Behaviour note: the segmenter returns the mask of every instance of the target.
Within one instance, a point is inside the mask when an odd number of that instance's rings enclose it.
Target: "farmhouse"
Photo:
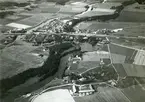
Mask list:
[[[93,94],[95,91],[92,86],[91,84],[87,85],[83,85],[77,86],[73,85],[72,88],[73,95],[84,96]]]

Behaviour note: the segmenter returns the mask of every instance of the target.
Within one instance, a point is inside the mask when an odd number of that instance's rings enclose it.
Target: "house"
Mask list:
[[[93,88],[91,84],[87,85],[78,85],[80,86],[73,85],[72,87],[72,91],[73,95],[84,96],[93,94],[95,91]]]

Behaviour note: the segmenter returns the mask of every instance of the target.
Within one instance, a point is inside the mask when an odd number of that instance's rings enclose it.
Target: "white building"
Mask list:
[[[92,86],[91,84],[87,85],[83,85],[77,86],[73,85],[72,87],[72,91],[73,95],[84,96],[93,94],[95,91]]]

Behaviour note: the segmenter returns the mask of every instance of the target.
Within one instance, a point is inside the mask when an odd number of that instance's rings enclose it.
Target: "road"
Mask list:
[[[141,51],[141,49],[138,49],[133,47],[125,46],[120,44],[114,43],[111,42],[111,44],[115,45],[126,48],[130,49],[139,50]]]
[[[69,84],[65,84],[56,86],[50,87],[46,89],[45,89],[42,91],[38,93],[32,94],[30,93],[22,96],[21,98],[25,98],[30,97],[29,100],[29,101],[33,102],[36,98],[37,97],[42,94],[50,90],[53,90],[64,87],[76,85],[74,86],[81,86],[81,85],[73,83],[67,83]],[[126,97],[122,92],[123,91],[120,91],[120,89],[117,88],[111,85],[104,82],[98,82],[100,83],[97,82],[93,82],[95,83],[83,84],[84,85],[91,85],[89,84],[94,85],[98,85],[96,86],[102,85],[106,85],[119,91],[121,92],[119,93],[123,94],[123,97],[124,95],[126,99],[127,98],[128,102],[131,102],[128,97]],[[17,100],[16,98],[15,102]],[[79,97],[79,96],[78,95],[78,97]]]
[[[112,55],[110,49],[110,45],[108,43],[107,45],[110,56],[111,64],[112,65],[114,69],[117,74],[118,77],[117,78],[116,82],[118,82],[120,78],[120,77],[114,65],[113,66]],[[109,42],[109,40],[106,36],[106,40],[108,40]]]

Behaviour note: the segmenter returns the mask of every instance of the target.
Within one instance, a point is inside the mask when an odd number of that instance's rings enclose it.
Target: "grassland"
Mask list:
[[[41,66],[42,61],[41,63],[42,59],[36,56],[34,56],[28,53],[31,51],[34,49],[35,49],[35,47],[23,46],[11,46],[13,47],[9,47],[2,50],[1,54],[1,58],[0,58],[1,60],[0,65],[1,73],[0,77],[1,76],[0,78],[2,79],[4,78],[11,77],[28,69],[29,68],[35,68],[39,66],[40,64]]]

